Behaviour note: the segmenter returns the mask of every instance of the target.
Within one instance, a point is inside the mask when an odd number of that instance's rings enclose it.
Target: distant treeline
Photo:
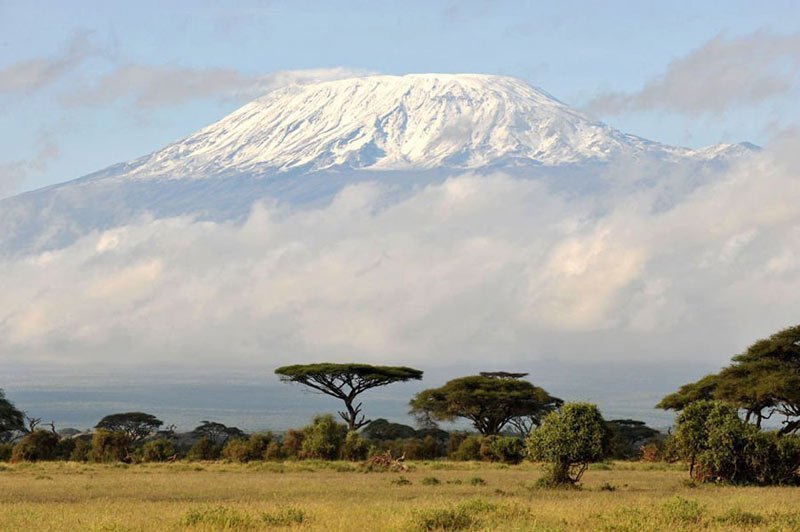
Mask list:
[[[251,434],[215,421],[204,421],[189,433],[178,433],[151,414],[139,412],[117,413],[102,418],[91,433],[57,433],[55,425],[24,414],[0,391],[0,461],[66,460],[100,462],[157,462],[181,460],[227,460],[233,462],[300,460],[346,460],[385,464],[410,460],[481,460],[516,464],[527,458],[548,463],[546,483],[577,483],[591,462],[607,459],[686,461],[693,480],[754,484],[796,484],[800,463],[800,325],[758,341],[720,372],[682,387],[662,400],[658,407],[680,411],[673,432],[666,436],[636,420],[604,420],[595,404],[567,403],[524,379],[526,373],[490,372],[454,379],[437,388],[426,389],[410,399],[410,412],[416,417],[418,428],[381,419],[367,420],[359,396],[369,389],[422,378],[422,370],[405,367],[323,363],[287,366],[275,370],[283,381],[298,383],[342,401],[344,408],[337,413],[343,424],[330,415],[316,416],[308,426],[278,434],[270,432]],[[467,419],[475,432],[441,430],[437,422]],[[763,421],[779,415],[783,421],[779,430],[763,430]]]

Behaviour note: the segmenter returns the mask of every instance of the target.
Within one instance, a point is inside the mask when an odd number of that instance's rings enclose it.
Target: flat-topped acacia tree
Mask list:
[[[354,404],[357,397],[362,393],[370,389],[395,383],[422,379],[423,371],[412,368],[399,366],[377,366],[355,363],[317,363],[313,364],[295,365],[279,367],[275,371],[282,381],[299,383],[307,386],[319,392],[342,400],[345,404],[345,410],[337,412],[341,418],[346,421],[350,431],[357,430],[370,422],[361,412],[363,403]]]

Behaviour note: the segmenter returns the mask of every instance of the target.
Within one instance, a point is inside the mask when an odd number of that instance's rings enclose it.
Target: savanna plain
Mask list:
[[[219,462],[189,462],[146,464],[91,464],[63,462],[9,464],[0,466],[0,528],[7,530],[253,530],[287,528],[314,530],[777,530],[800,530],[800,489],[789,487],[748,487],[690,483],[685,466],[674,464],[618,461],[593,464],[578,488],[542,488],[536,482],[543,472],[538,464],[505,465],[488,463],[434,461],[409,463],[405,472],[375,472],[350,462],[303,461],[299,462],[238,464]]]

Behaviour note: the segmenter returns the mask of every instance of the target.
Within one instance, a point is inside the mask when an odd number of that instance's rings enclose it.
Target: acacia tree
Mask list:
[[[410,412],[420,420],[451,421],[459,417],[469,419],[477,431],[484,435],[496,435],[513,420],[526,417],[538,420],[542,416],[556,409],[563,401],[550,395],[543,389],[521,379],[519,374],[505,374],[499,377],[497,373],[463,377],[451,380],[441,387],[425,390],[417,394],[410,402]]]
[[[192,431],[194,435],[207,438],[216,445],[220,445],[225,444],[230,438],[241,438],[246,435],[242,430],[236,427],[230,427],[218,422],[203,420],[201,424]]]
[[[715,374],[706,376],[698,382],[685,385],[678,391],[665,397],[657,406],[666,409],[683,410],[687,405],[699,400],[715,399],[728,403],[744,412],[745,420],[760,428],[763,421],[777,414],[784,417],[780,434],[790,434],[800,431],[800,325],[778,331],[767,339],[758,340],[743,353],[733,357],[732,364]]]
[[[127,413],[119,413],[106,416],[94,427],[97,429],[103,429],[113,432],[119,432],[124,433],[131,442],[136,442],[143,439],[157,431],[164,423],[153,415],[140,412],[129,412]]]
[[[4,390],[0,389],[0,442],[8,441],[17,432],[21,432],[25,430],[25,425],[24,414],[16,408],[14,404],[6,398]]]
[[[344,402],[346,410],[337,412],[348,425],[350,431],[357,430],[370,422],[362,412],[362,402],[355,402],[359,395],[370,389],[395,383],[422,379],[423,371],[412,368],[399,366],[378,366],[354,363],[315,363],[317,364],[293,365],[276,368],[275,372],[283,382],[300,383],[326,395],[338,398]]]

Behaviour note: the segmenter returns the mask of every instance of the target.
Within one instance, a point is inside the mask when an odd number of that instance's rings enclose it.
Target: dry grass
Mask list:
[[[246,530],[302,528],[312,530],[642,530],[800,530],[800,488],[694,487],[686,483],[686,472],[678,468],[644,464],[617,463],[593,468],[585,475],[582,489],[556,490],[535,488],[540,469],[533,463],[510,467],[488,464],[458,463],[415,463],[411,471],[400,473],[362,473],[350,463],[302,463],[237,465],[220,463],[183,463],[158,465],[108,466],[67,463],[0,465],[0,530]],[[398,482],[401,476],[409,482]]]

